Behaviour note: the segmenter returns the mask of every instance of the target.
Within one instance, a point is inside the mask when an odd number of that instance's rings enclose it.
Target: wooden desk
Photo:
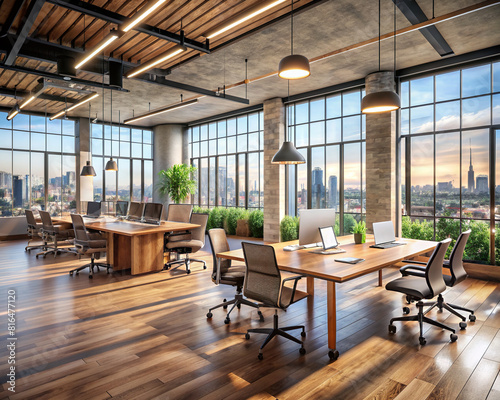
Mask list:
[[[307,288],[310,295],[314,295],[314,279],[321,279],[327,281],[328,346],[330,350],[328,354],[335,361],[339,355],[336,345],[336,283],[342,283],[382,269],[404,259],[422,254],[434,249],[436,242],[407,239],[403,239],[409,244],[386,249],[376,249],[368,247],[373,243],[373,235],[367,235],[367,243],[356,245],[353,241],[353,235],[337,238],[346,252],[332,255],[315,254],[306,249],[293,252],[286,252],[282,249],[287,245],[299,243],[295,241],[271,244],[275,249],[278,266],[282,270],[307,276]],[[243,252],[241,248],[230,252],[218,253],[217,257],[240,261],[244,261]],[[354,265],[333,261],[337,258],[353,257],[366,259],[362,262]]]
[[[135,275],[145,273],[162,270],[164,266],[164,236],[165,232],[170,232],[190,230],[200,226],[196,224],[162,221],[161,225],[155,225],[137,222],[127,221],[122,221],[114,219],[91,221],[85,217],[85,224],[87,228],[100,231],[107,233],[107,247],[106,254],[107,262],[112,265],[113,270],[131,269],[131,275]],[[56,220],[63,222],[71,221],[71,217],[63,217]]]

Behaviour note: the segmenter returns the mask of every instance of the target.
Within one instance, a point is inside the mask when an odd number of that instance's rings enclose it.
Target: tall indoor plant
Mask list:
[[[174,203],[178,204],[184,201],[190,194],[194,194],[196,189],[196,180],[192,179],[192,174],[196,173],[196,168],[185,164],[176,164],[166,170],[162,170],[158,173],[160,181],[157,187],[158,192],[163,196],[168,195]]]

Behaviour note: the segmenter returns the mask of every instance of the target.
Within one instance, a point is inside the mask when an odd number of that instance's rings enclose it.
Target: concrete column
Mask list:
[[[271,160],[280,147],[285,138],[285,108],[280,97],[264,101],[264,209],[264,241],[275,242],[280,242],[280,223],[285,214],[285,167],[282,165],[277,165],[271,164]]]
[[[82,206],[81,180],[80,173],[87,160],[91,160],[91,155],[90,150],[91,146],[90,142],[91,138],[90,129],[90,123],[88,118],[78,118],[75,125],[76,145],[76,188],[77,210],[78,214],[86,209]]]
[[[189,156],[188,133],[185,125],[168,124],[166,125],[158,125],[153,128],[154,135],[153,164],[153,182],[154,188],[159,183],[158,174],[161,170],[169,169],[172,165],[183,163],[189,165]],[[165,202],[165,209],[170,202],[170,199],[160,196],[155,189],[153,192],[153,202]]]
[[[368,231],[371,232],[373,222],[392,220],[395,227],[401,227],[397,220],[400,216],[396,193],[396,111],[383,113],[371,114],[366,114],[366,219]],[[384,71],[368,75],[365,80],[367,94],[379,91],[394,91],[395,84],[393,71]]]

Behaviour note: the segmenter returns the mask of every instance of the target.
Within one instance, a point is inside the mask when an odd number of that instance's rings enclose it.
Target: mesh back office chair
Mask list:
[[[68,273],[72,276],[74,272],[77,276],[80,271],[88,267],[89,269],[89,279],[93,279],[93,271],[95,266],[99,271],[99,267],[103,267],[107,269],[107,273],[109,273],[110,265],[105,263],[96,263],[95,260],[100,258],[100,253],[105,252],[107,243],[106,238],[103,234],[97,232],[93,233],[88,232],[85,226],[84,221],[81,215],[71,214],[71,216],[75,237],[74,243],[80,257],[83,255],[90,255],[91,259],[91,262],[75,269],[72,270]]]
[[[193,206],[190,204],[169,204],[167,212],[167,216],[166,220],[172,222],[190,223],[192,212]],[[189,241],[192,237],[190,232],[187,231],[183,232],[166,232],[164,236],[164,252],[171,252],[167,247],[167,242],[182,241]],[[171,256],[175,254],[175,252],[170,254]],[[165,269],[168,269],[167,265],[165,265]]]
[[[230,249],[224,229],[214,228],[209,231],[209,239],[212,250],[213,264],[212,280],[216,285],[221,284],[225,285],[236,286],[236,294],[234,299],[228,301],[224,298],[223,302],[214,307],[210,308],[206,316],[208,319],[213,317],[212,311],[223,306],[225,310],[229,305],[233,305],[226,316],[225,324],[230,324],[230,314],[236,306],[239,310],[242,304],[250,306],[258,309],[258,314],[261,320],[264,320],[262,313],[259,308],[259,305],[243,298],[242,291],[245,274],[245,265],[233,265],[230,259],[217,259],[216,254],[223,252],[230,251]]]
[[[430,299],[443,292],[446,288],[442,272],[442,268],[444,257],[452,239],[447,239],[438,243],[428,262],[425,271],[425,279],[418,277],[406,276],[393,280],[386,285],[386,290],[396,291],[407,295],[411,299],[417,300],[418,314],[415,315],[392,318],[389,325],[389,333],[396,333],[396,328],[393,324],[394,321],[418,321],[420,326],[420,334],[419,341],[422,346],[427,342],[423,336],[423,322],[451,331],[450,340],[453,342],[457,340],[457,335],[455,335],[455,330],[439,322],[426,317],[423,310],[424,304],[421,299]],[[409,313],[409,309],[405,306],[404,311],[405,314]]]
[[[285,311],[292,304],[306,297],[307,293],[296,290],[297,283],[301,276],[294,276],[282,279],[277,263],[274,248],[271,246],[246,242],[242,242],[246,268],[244,284],[244,295],[249,298],[259,301],[261,307],[271,307],[275,308],[273,324],[273,328],[263,328],[249,329],[245,336],[246,340],[250,338],[250,333],[261,333],[268,334],[259,351],[258,358],[263,359],[262,350],[274,336],[281,336],[297,343],[301,345],[300,354],[305,354],[305,349],[302,341],[288,334],[287,331],[298,329],[302,329],[301,336],[306,337],[304,326],[291,326],[279,328],[278,323],[277,307]],[[294,281],[293,289],[285,286],[286,281]]]
[[[37,245],[29,245],[33,241],[38,241],[42,240],[42,224],[37,223],[32,210],[26,209],[25,212],[26,217],[28,226],[27,231],[29,239],[26,248],[25,246],[25,251],[29,251],[33,249],[45,249],[45,245],[44,243]]]
[[[60,248],[59,245],[62,244],[66,245],[71,243],[73,235],[73,229],[67,229],[64,224],[58,224],[54,225],[49,212],[43,211],[38,211],[42,220],[42,233],[45,246],[45,250],[36,254],[37,259],[40,254],[45,258],[46,254],[54,253],[54,258],[60,253],[72,253],[77,254],[76,250],[69,248]]]
[[[206,262],[202,260],[189,258],[189,253],[194,253],[201,249],[205,244],[206,229],[208,218],[208,214],[199,214],[193,213],[191,217],[191,223],[199,225],[201,227],[191,230],[191,239],[187,240],[167,241],[166,246],[168,251],[177,253],[177,255],[182,254],[186,255],[184,259],[179,259],[167,262],[165,265],[165,269],[169,269],[172,265],[179,264],[174,269],[179,267],[184,263],[188,275],[191,272],[190,267],[190,262],[199,262],[203,264],[203,269],[206,269]]]
[[[463,281],[467,278],[467,274],[463,266],[463,256],[465,247],[471,232],[470,229],[461,233],[457,240],[448,260],[444,260],[443,267],[450,270],[450,275],[443,275],[446,286],[452,287]],[[472,322],[476,320],[473,310],[444,302],[443,294],[439,294],[436,302],[424,302],[424,306],[431,306],[425,313],[437,306],[440,311],[444,308],[462,320],[459,325],[461,329],[467,328],[466,318],[461,314],[456,311],[458,309],[469,313],[469,320]],[[425,277],[425,263],[411,260],[404,260],[413,264],[403,266],[400,270],[403,276],[412,276]],[[412,265],[414,264],[421,264],[419,265]]]

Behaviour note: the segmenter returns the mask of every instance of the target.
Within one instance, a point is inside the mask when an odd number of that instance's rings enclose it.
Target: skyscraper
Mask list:
[[[329,185],[328,183],[329,191],[329,202],[328,207],[331,208],[336,208],[338,202],[337,183],[337,176],[334,175],[329,177]]]
[[[320,167],[315,167],[312,172],[312,184],[311,188],[312,194],[312,208],[322,208],[326,205],[324,203],[325,201],[325,187],[323,183],[323,171]]]
[[[468,174],[468,191],[470,192],[474,192],[474,172],[472,162],[472,158],[471,139],[470,141],[470,164]]]
[[[488,191],[488,176],[486,175],[478,175],[476,179],[476,192],[479,193],[487,193]]]
[[[13,177],[13,191],[14,197],[13,206],[16,207],[22,207],[23,205],[23,189],[24,191],[23,184],[23,180],[22,176],[17,175]]]

